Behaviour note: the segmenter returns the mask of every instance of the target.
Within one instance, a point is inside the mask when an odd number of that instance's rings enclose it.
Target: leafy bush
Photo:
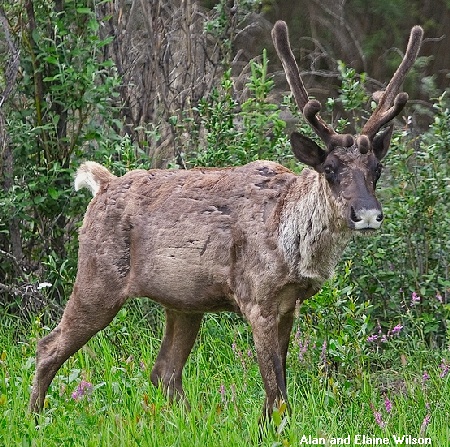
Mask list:
[[[142,155],[130,144],[129,139],[119,136],[115,131],[117,112],[111,100],[116,97],[120,80],[111,61],[103,59],[103,50],[112,38],[101,39],[99,31],[101,25],[96,17],[95,4],[88,0],[83,1],[59,11],[52,2],[38,0],[28,4],[34,15],[34,20],[14,23],[20,15],[16,9],[23,7],[20,2],[7,6],[21,51],[20,65],[22,69],[18,90],[8,105],[8,131],[11,141],[13,163],[9,173],[12,185],[6,189],[0,189],[2,216],[0,220],[0,245],[4,253],[21,252],[16,259],[11,255],[0,258],[0,276],[5,284],[6,293],[2,299],[3,304],[26,309],[31,300],[24,302],[21,290],[25,287],[36,299],[61,304],[66,300],[75,276],[77,244],[76,231],[86,206],[86,198],[73,194],[72,185],[74,172],[84,158],[97,159],[121,174],[139,164]],[[44,281],[52,285],[44,295],[38,289],[37,284]],[[17,222],[15,234],[11,236],[11,221]]]
[[[415,129],[407,128],[401,132],[395,133],[387,159],[380,194],[386,219],[379,234],[371,239],[358,240],[347,252],[348,258],[354,258],[358,252],[359,262],[354,264],[352,279],[360,296],[373,302],[375,315],[383,321],[390,321],[400,314],[405,316],[404,324],[433,345],[442,345],[448,338],[449,311],[448,298],[450,283],[448,275],[450,243],[449,233],[450,217],[448,210],[450,137],[450,131],[447,124],[450,117],[447,97],[443,94],[435,103],[435,114],[428,130],[421,136],[414,133]],[[411,310],[410,305],[413,296],[421,296]]]
[[[220,87],[215,89],[209,97],[201,100],[198,107],[198,112],[201,118],[201,127],[205,135],[204,144],[199,151],[189,154],[189,163],[194,166],[232,166],[241,165],[259,159],[268,159],[283,162],[293,158],[284,129],[286,124],[280,117],[279,106],[268,102],[268,96],[273,88],[273,81],[267,74],[268,60],[264,50],[261,63],[251,61],[251,73],[247,86],[251,96],[241,105],[233,98],[233,84],[229,70],[225,72]]]

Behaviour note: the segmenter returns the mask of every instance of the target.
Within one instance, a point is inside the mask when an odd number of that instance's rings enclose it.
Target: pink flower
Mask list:
[[[390,400],[388,399],[390,398],[385,398],[385,404],[386,412],[389,413],[391,412],[392,408],[392,404]]]
[[[373,411],[375,412],[373,413],[377,424],[378,424],[380,428],[384,429],[386,426],[386,424],[382,419],[381,413],[377,411]]]
[[[450,370],[450,365],[448,364],[447,363],[445,359],[442,359],[442,362],[440,366],[441,371],[440,376],[440,378],[445,378],[448,374]]]
[[[420,303],[421,297],[415,292],[413,292],[411,296],[411,306],[415,306],[416,304]]]
[[[427,414],[424,419],[421,426],[420,433],[421,436],[425,434],[427,426],[428,426],[431,419],[431,415],[429,414]]]
[[[307,339],[304,341],[303,342],[300,338],[298,341],[299,350],[299,354],[298,355],[299,361],[303,361],[304,359],[304,357],[308,349],[309,341],[309,339]]]
[[[85,396],[89,397],[93,390],[93,386],[92,383],[82,380],[77,387],[75,391],[71,395],[74,400],[79,400],[83,398]]]
[[[395,326],[392,330],[392,334],[395,334],[400,332],[403,328],[403,326],[399,324]]]
[[[370,402],[370,406],[373,412],[374,417],[376,422],[379,427],[383,429],[386,427],[386,423],[382,420],[382,416],[380,412],[376,410],[373,404],[371,403]]]

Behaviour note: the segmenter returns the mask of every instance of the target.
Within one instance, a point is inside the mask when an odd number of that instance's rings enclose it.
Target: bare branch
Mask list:
[[[10,32],[9,24],[6,18],[3,8],[0,7],[0,28],[2,28],[6,42],[7,43],[9,56],[5,71],[5,87],[4,91],[0,94],[0,108],[1,108],[10,95],[15,85],[16,80],[18,72],[19,64],[19,52],[12,39]]]
[[[22,266],[16,257],[12,254],[0,249],[0,255],[10,260],[14,265],[17,272],[23,280],[27,280],[27,276]]]
[[[338,14],[325,5],[323,1],[313,0],[316,5],[321,8],[329,15],[332,17],[345,29],[352,40],[359,56],[363,64],[364,70],[366,72],[366,59],[362,48],[352,28],[349,24],[344,18],[344,2],[342,2],[340,10],[340,14]]]

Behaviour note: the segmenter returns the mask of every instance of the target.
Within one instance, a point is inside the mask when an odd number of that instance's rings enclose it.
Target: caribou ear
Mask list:
[[[297,132],[292,132],[290,139],[291,146],[294,154],[299,161],[317,170],[321,164],[325,161],[327,154],[324,150],[317,145],[314,141],[307,137]]]
[[[387,126],[384,130],[378,133],[374,138],[372,144],[373,152],[378,160],[382,160],[387,153],[390,144],[394,126],[392,125]]]

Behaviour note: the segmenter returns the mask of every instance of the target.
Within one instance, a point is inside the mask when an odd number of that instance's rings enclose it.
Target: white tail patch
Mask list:
[[[79,189],[86,188],[90,190],[93,196],[97,194],[103,184],[105,184],[115,177],[104,167],[98,163],[89,161],[82,164],[77,171],[75,178],[74,185],[75,190],[78,191]]]
[[[96,181],[93,177],[92,173],[88,172],[82,172],[78,171],[75,179],[74,186],[75,190],[77,191],[83,188],[86,188],[90,190],[93,196],[95,196],[100,188],[100,183]]]

